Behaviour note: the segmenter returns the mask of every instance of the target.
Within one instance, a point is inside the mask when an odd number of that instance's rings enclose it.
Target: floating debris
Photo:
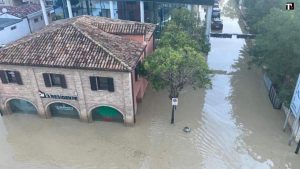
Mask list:
[[[191,128],[190,128],[186,126],[186,127],[183,128],[183,131],[187,133],[191,132]]]

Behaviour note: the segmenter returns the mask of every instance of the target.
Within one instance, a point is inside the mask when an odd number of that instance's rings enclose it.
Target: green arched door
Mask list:
[[[12,113],[21,113],[32,114],[36,114],[38,113],[36,107],[31,103],[25,100],[19,99],[11,99],[13,100],[9,100],[7,104],[8,104],[9,108]]]
[[[68,104],[62,103],[53,103],[48,106],[48,111],[50,111],[51,115],[54,117],[61,117],[74,118],[78,119],[79,117],[79,113],[76,108],[75,108],[72,106]]]
[[[111,107],[105,106],[101,106],[92,110],[92,116],[93,120],[97,121],[101,121],[118,122],[123,122],[123,115],[117,110]]]

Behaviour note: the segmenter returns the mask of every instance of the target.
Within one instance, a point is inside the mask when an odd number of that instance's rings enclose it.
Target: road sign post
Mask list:
[[[172,111],[171,124],[174,124],[174,117],[175,119],[174,115],[175,117],[175,111],[176,107],[178,104],[178,98],[172,98]]]

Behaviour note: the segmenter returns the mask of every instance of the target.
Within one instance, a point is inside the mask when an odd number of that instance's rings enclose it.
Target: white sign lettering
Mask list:
[[[78,100],[78,97],[76,96],[70,96],[58,95],[48,94],[41,91],[39,91],[39,96],[42,98],[47,98],[58,99],[73,100]]]

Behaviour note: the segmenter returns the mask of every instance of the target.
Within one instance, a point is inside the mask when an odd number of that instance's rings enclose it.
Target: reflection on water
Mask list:
[[[247,134],[247,130],[244,129],[242,124],[237,124],[235,117],[235,113],[232,111],[232,107],[229,99],[228,98],[231,94],[232,89],[230,83],[231,75],[216,75],[213,79],[213,90],[206,90],[205,103],[201,122],[200,120],[201,127],[196,130],[196,134],[192,141],[198,145],[199,154],[200,152],[203,157],[203,168],[206,169],[216,168],[221,169],[230,169],[234,168],[247,169],[269,169],[272,165],[272,161],[268,160],[264,162],[256,161],[248,152],[245,144],[243,140],[244,133]]]

